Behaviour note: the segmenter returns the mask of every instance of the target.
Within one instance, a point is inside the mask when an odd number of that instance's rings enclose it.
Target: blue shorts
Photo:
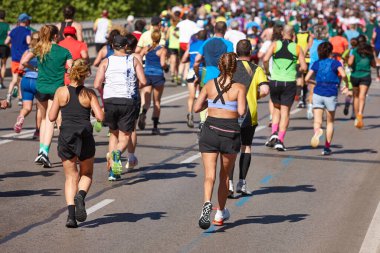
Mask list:
[[[321,96],[314,93],[313,96],[313,108],[316,109],[325,109],[328,111],[335,111],[337,107],[337,96],[325,97],[327,96]]]
[[[148,86],[151,85],[152,87],[156,87],[161,86],[165,84],[165,77],[162,75],[146,75],[147,83],[146,85]]]
[[[21,81],[21,89],[22,97],[23,101],[33,101],[34,98],[37,91],[36,89],[37,79],[33,78],[25,77],[23,77]]]

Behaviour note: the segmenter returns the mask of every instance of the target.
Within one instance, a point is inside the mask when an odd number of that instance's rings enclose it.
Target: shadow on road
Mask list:
[[[147,173],[140,176],[133,181],[131,181],[125,184],[126,185],[132,185],[152,180],[171,179],[186,177],[188,177],[192,178],[198,176],[192,171],[179,171],[181,172],[167,173],[157,172]]]
[[[0,198],[3,197],[21,197],[37,195],[44,196],[61,196],[56,192],[62,190],[60,189],[43,189],[41,190],[18,190],[14,191],[0,192]]]
[[[301,192],[315,192],[317,191],[314,187],[313,185],[298,185],[296,186],[277,186],[265,187],[261,187],[260,189],[253,192],[252,195],[261,195],[273,193],[282,193]]]
[[[114,223],[131,222],[136,222],[143,219],[148,218],[152,220],[158,220],[162,218],[167,216],[165,216],[166,212],[152,212],[148,213],[139,214],[129,213],[120,213],[108,214],[103,217],[93,220],[81,223],[79,227],[94,228],[103,225]]]
[[[26,177],[39,176],[48,177],[52,176],[57,172],[59,171],[55,170],[44,170],[42,171],[35,172],[29,171],[23,171],[9,172],[4,174],[0,174],[0,181],[3,181],[3,179],[8,178],[17,178]]]

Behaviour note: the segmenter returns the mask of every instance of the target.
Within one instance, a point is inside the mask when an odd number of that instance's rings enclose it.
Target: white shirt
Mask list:
[[[112,25],[111,20],[110,20],[107,18],[101,17],[103,18],[100,18],[96,19],[95,23],[96,27],[95,39],[95,43],[106,43],[107,41],[107,37],[108,31]]]
[[[237,30],[230,30],[228,31],[227,31],[224,37],[227,40],[233,43],[234,49],[235,53],[236,52],[236,48],[237,44],[240,40],[246,39],[246,35],[244,33]]]
[[[179,42],[182,43],[189,43],[192,35],[196,33],[200,30],[196,23],[190,20],[187,19],[182,21],[177,24],[177,28],[179,28]]]

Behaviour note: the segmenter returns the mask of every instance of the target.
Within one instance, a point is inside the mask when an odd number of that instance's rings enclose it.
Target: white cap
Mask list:
[[[132,15],[130,15],[127,17],[127,21],[130,22],[134,21],[134,16]]]
[[[319,19],[323,19],[324,17],[324,15],[323,14],[319,14],[318,17]]]

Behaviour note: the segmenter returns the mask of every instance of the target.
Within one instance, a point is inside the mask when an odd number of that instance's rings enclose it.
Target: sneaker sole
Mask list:
[[[76,209],[75,210],[75,216],[76,220],[80,222],[84,222],[87,218],[87,213],[85,207],[83,198],[78,193],[76,197],[75,195],[74,201]]]
[[[286,152],[286,148],[285,148],[278,146],[273,147],[278,151],[284,152],[285,150]]]
[[[138,122],[138,126],[140,130],[144,130],[146,125],[145,121],[146,115],[143,120],[140,115]]]
[[[314,148],[318,147],[320,140],[320,139],[323,134],[323,130],[321,129],[319,129],[319,131],[315,133],[311,140],[311,146]]]
[[[223,226],[225,221],[229,220],[229,217],[222,219],[221,221],[213,220],[212,224],[216,226]]]

